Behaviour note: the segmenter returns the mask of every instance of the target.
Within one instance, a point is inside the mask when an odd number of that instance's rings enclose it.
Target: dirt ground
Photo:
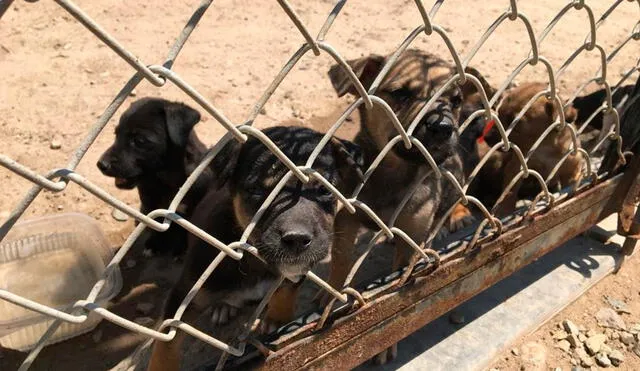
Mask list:
[[[628,330],[640,322],[640,285],[637,280],[640,255],[636,253],[624,262],[620,270],[615,274],[608,276],[534,332],[519,340],[497,358],[491,368],[502,370],[517,370],[521,368],[528,370],[555,370],[559,367],[563,370],[572,370],[573,365],[570,360],[578,357],[557,347],[559,341],[553,337],[562,327],[562,322],[567,319],[586,330],[591,330],[597,333],[605,333],[606,329],[598,325],[595,315],[603,308],[612,308],[606,299],[607,297],[622,301],[625,305],[625,313],[620,314]],[[607,345],[622,352],[625,358],[623,363],[616,369],[623,370],[640,370],[640,354],[636,355],[633,350],[636,345],[626,346],[616,339],[608,338]],[[546,350],[546,359],[545,366],[541,368],[535,367],[523,360],[522,351],[523,347],[530,346],[531,342],[542,345]],[[596,369],[601,366],[595,365],[592,369]]]
[[[96,119],[134,72],[131,67],[52,1],[31,2],[15,1],[0,21],[0,152],[42,174],[65,165]],[[243,123],[256,102],[288,59],[301,45],[303,38],[276,2],[256,2],[244,0],[219,0],[210,7],[172,68],[235,123]],[[146,64],[161,64],[170,45],[200,1],[194,0],[175,2],[157,1],[133,2],[78,0],[77,4]],[[348,2],[325,39],[345,57],[352,58],[371,53],[387,54],[394,50],[412,29],[422,22],[413,0],[369,0]],[[261,129],[285,120],[325,131],[349,102],[349,98],[337,98],[326,75],[333,61],[326,53],[316,58],[309,52],[282,83],[254,124]],[[460,56],[465,56],[488,27],[508,6],[508,1],[446,1],[434,21],[444,28]],[[111,208],[75,184],[71,184],[61,193],[43,192],[27,210],[25,217],[73,211],[86,213],[98,220],[114,248],[120,246],[133,227],[133,221],[117,222],[111,216]],[[523,23],[505,21],[479,51],[470,64],[480,69],[492,84],[499,85],[528,54],[530,47]],[[137,205],[137,192],[117,190],[112,180],[101,175],[94,163],[110,144],[118,115],[135,99],[145,96],[158,96],[195,104],[181,91],[169,83],[161,89],[143,82],[102,132],[77,168],[78,172],[108,192],[131,205]],[[582,43],[588,31],[587,12],[571,10],[540,45],[540,52],[556,70]],[[599,292],[620,291],[636,306],[640,284],[633,283],[630,278],[637,276],[637,268],[629,263],[620,275],[608,279],[567,309],[565,316],[582,316],[600,297]],[[638,4],[624,1],[598,31],[597,42],[609,53],[630,34],[639,17]],[[575,89],[595,74],[600,64],[598,52],[583,52],[557,81],[563,97],[568,98]],[[1,167],[0,221],[4,221],[30,186],[29,182]],[[519,2],[518,9],[529,17],[536,34],[540,33],[562,7],[556,0]],[[308,1],[292,0],[292,4],[313,34],[317,33],[333,6],[333,1]],[[607,81],[613,85],[637,60],[640,49],[632,40],[607,67]],[[224,134],[224,129],[206,113],[196,130],[205,143],[212,144]],[[421,35],[413,45],[452,60],[442,40],[435,35]],[[516,81],[547,80],[546,70],[540,65],[527,67]],[[120,349],[123,356],[141,338],[130,335],[102,347]],[[7,351],[3,360],[0,355],[0,369],[13,369],[19,356]],[[596,19],[609,7],[609,1],[589,3]],[[130,291],[126,295],[156,295],[166,289],[159,285],[144,291]],[[338,136],[351,137],[357,128],[352,120],[338,132]],[[72,349],[51,350],[62,358],[76,359]],[[49,362],[57,357],[53,355],[45,361],[35,361],[43,369],[62,369]],[[511,369],[516,363],[499,364],[500,369]],[[107,338],[112,325],[106,325],[102,338]],[[53,140],[62,144],[60,149],[51,149]],[[544,337],[544,328],[532,336]],[[76,364],[75,369],[95,369]],[[135,313],[125,309],[124,314],[134,317]]]

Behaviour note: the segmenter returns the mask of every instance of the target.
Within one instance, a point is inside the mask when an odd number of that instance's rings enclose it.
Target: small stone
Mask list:
[[[515,356],[519,356],[520,354],[519,350],[517,348],[513,348],[511,351],[511,353]]]
[[[602,308],[597,312],[596,317],[599,326],[607,328],[611,328],[617,330],[626,330],[626,325],[623,320],[613,309],[607,308]]]
[[[129,96],[133,97],[137,96],[137,91],[134,89],[132,89],[129,94]]]
[[[596,356],[596,363],[602,367],[606,368],[611,366],[613,364],[612,363],[605,353],[598,353]]]
[[[589,329],[586,333],[587,338],[593,337],[594,336],[598,334],[599,334],[596,330],[592,329]]]
[[[623,344],[627,345],[634,344],[636,341],[634,335],[630,333],[626,332],[620,332],[619,335],[620,340]]]
[[[524,344],[521,348],[521,358],[522,366],[527,370],[543,370],[547,369],[546,363],[547,353],[546,348],[542,344],[535,342],[531,342]]]
[[[627,308],[627,306],[625,302],[605,295],[605,300],[616,312],[621,313],[625,313],[629,314],[631,313]]]
[[[607,337],[603,334],[598,334],[588,338],[586,342],[584,344],[587,351],[590,355],[594,355],[598,353],[605,342]]]
[[[61,148],[62,146],[61,142],[59,140],[55,139],[52,139],[50,143],[50,149],[55,150],[57,150]]]
[[[113,219],[120,222],[124,222],[128,220],[129,218],[129,216],[120,210],[116,208],[115,207],[112,211],[111,215]]]
[[[636,334],[640,333],[640,324],[635,324],[630,327],[629,332],[630,332],[635,335]]]
[[[573,335],[569,335],[566,339],[570,344],[572,348],[576,348],[581,346],[581,343],[584,341],[579,340],[579,339],[580,335],[584,336],[585,335],[580,334],[579,336]],[[583,339],[586,340],[586,339],[587,338]]]
[[[262,115],[266,115],[267,113],[267,111],[265,107],[262,107],[259,112]]]
[[[618,366],[622,363],[623,363],[625,358],[623,354],[623,353],[618,350],[613,350],[608,356],[612,364],[617,367]]]
[[[571,358],[570,361],[571,365],[575,366],[578,365],[578,361],[574,358]]]
[[[64,208],[64,206],[62,205],[58,205],[57,208],[58,211],[62,211]]]
[[[590,367],[593,365],[593,361],[583,348],[577,348],[575,352],[576,355],[579,361],[581,366],[586,367]]]
[[[138,303],[136,307],[136,311],[144,315],[148,315],[154,308],[156,306],[152,303],[148,303],[142,302],[144,303]]]
[[[603,344],[601,347],[600,352],[604,353],[604,354],[608,355],[614,350],[606,344]]]
[[[555,331],[551,333],[553,339],[556,340],[562,340],[567,338],[568,336],[568,334],[563,330],[558,330],[560,331]]]
[[[66,43],[63,47],[64,50],[68,50],[71,49],[72,45],[71,43]]]
[[[564,351],[565,352],[569,352],[571,347],[571,343],[567,340],[560,340],[556,345],[556,347]]]
[[[581,333],[577,336],[578,340],[582,343],[586,341],[587,339],[586,335],[585,335]]]
[[[568,334],[578,335],[580,331],[577,325],[576,324],[569,320],[564,320],[563,322],[563,326],[565,330]]]
[[[450,323],[455,324],[463,324],[465,323],[465,319],[464,315],[459,312],[455,311],[452,311],[449,316],[449,319]]]
[[[562,368],[561,367],[557,367],[552,370],[554,371],[562,371]]]
[[[155,321],[152,318],[148,317],[138,317],[134,319],[134,322],[142,326],[148,327],[154,324]]]
[[[610,339],[615,340],[619,340],[620,338],[620,333],[616,331],[612,331],[610,338]]]
[[[101,341],[103,333],[102,334],[102,330],[96,330],[92,335],[92,339],[95,343],[99,343]]]
[[[125,262],[125,267],[129,269],[134,268],[136,265],[137,264],[135,260],[133,259],[127,259]]]

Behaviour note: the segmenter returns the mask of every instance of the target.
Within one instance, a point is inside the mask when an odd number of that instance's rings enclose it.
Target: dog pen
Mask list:
[[[628,238],[622,248],[630,255],[640,234],[640,215],[635,215],[636,198],[640,193],[640,157],[623,152],[624,144],[620,132],[620,118],[611,100],[612,92],[640,72],[640,60],[614,85],[607,84],[607,65],[622,48],[640,40],[640,21],[628,37],[607,54],[597,41],[597,30],[624,0],[618,0],[597,20],[588,4],[581,0],[569,1],[540,34],[535,34],[528,17],[519,11],[516,0],[505,2],[507,10],[497,18],[464,57],[457,53],[445,29],[437,24],[437,13],[444,0],[436,0],[430,10],[419,0],[413,5],[423,20],[398,47],[367,92],[339,52],[324,40],[347,0],[338,0],[317,35],[313,36],[288,0],[277,1],[306,41],[291,57],[258,101],[244,122],[233,123],[208,99],[171,69],[182,48],[213,0],[203,0],[195,10],[161,64],[148,64],[140,60],[71,0],[55,0],[58,4],[131,66],[136,72],[104,110],[67,163],[42,175],[0,153],[0,165],[34,183],[0,228],[1,241],[43,189],[59,193],[72,181],[103,201],[140,222],[108,265],[105,273],[85,299],[78,301],[69,313],[54,309],[1,289],[0,298],[56,320],[24,361],[20,369],[27,370],[61,323],[83,323],[92,312],[113,323],[157,341],[170,341],[178,329],[225,352],[210,366],[227,367],[246,365],[263,369],[343,369],[357,366],[458,305],[615,213],[619,215],[618,232]],[[423,244],[413,241],[390,221],[382,220],[354,194],[342,194],[312,168],[314,154],[304,166],[296,166],[252,124],[268,100],[300,59],[309,52],[317,56],[325,52],[347,71],[359,95],[328,131],[319,146],[323,146],[358,107],[380,105],[397,122],[394,113],[374,95],[378,86],[397,58],[422,33],[445,42],[455,65],[456,74],[425,104],[421,116],[447,87],[471,80],[481,93],[484,108],[459,125],[462,132],[475,117],[481,115],[494,120],[503,140],[490,150],[515,151],[522,169],[500,198],[499,203],[520,178],[534,177],[543,190],[532,203],[509,218],[499,219],[477,199],[466,194],[468,184],[486,161],[482,161],[465,184],[459,184],[451,174],[438,168],[426,149],[421,148],[425,159],[439,177],[443,177],[459,192],[459,203],[475,205],[483,217],[476,229],[442,249],[431,248],[436,231]],[[359,208],[368,214],[380,229],[370,236],[367,247],[357,261],[343,289],[331,286],[311,271],[306,278],[333,296],[332,302],[323,310],[303,317],[269,335],[257,336],[246,333],[231,344],[218,340],[215,333],[205,333],[181,320],[181,313],[222,259],[242,259],[244,254],[257,254],[257,249],[246,242],[251,230],[261,217],[259,211],[241,240],[227,246],[176,214],[176,208],[196,179],[228,141],[245,142],[248,136],[254,136],[264,143],[290,170],[273,192],[274,196],[291,175],[307,183],[311,177],[320,180],[336,196],[343,207],[352,212]],[[212,147],[167,208],[155,210],[145,215],[111,195],[74,170],[94,141],[136,86],[144,79],[158,87],[173,83],[212,116],[228,133]],[[96,304],[109,276],[127,255],[137,238],[148,228],[161,232],[166,230],[173,222],[208,242],[219,254],[182,303],[181,309],[158,328],[145,327]],[[599,52],[601,64],[598,74],[581,85],[574,97],[590,84],[595,83],[606,89],[607,100],[599,110],[614,118],[611,130],[590,153],[577,145],[576,138],[588,126],[588,121],[575,130],[566,123],[562,113],[527,154],[523,153],[508,138],[509,123],[501,122],[493,107],[510,82],[528,65],[543,64],[548,74],[549,89],[534,98],[545,95],[562,107],[564,103],[557,94],[556,81],[577,56],[586,51]],[[463,71],[491,34],[504,22],[522,22],[530,47],[530,55],[517,66],[490,101],[478,79]],[[552,129],[571,128],[574,142],[567,155],[581,151],[585,158],[585,179],[578,188],[552,194],[545,184],[554,176],[553,172],[545,179],[526,164],[529,156]],[[400,238],[408,242],[423,259],[398,273],[380,278],[363,286],[349,285],[353,277],[377,243]],[[586,12],[586,41],[556,70],[538,51],[545,38],[567,12]],[[626,164],[624,172],[614,175],[611,171],[597,172],[590,155],[600,147],[615,145],[618,159]],[[379,156],[384,156],[394,145],[421,146],[408,130],[397,124],[398,134]],[[270,294],[262,300],[253,317],[257,320],[269,299]],[[0,17],[12,2],[6,1],[0,4]],[[375,170],[376,162],[365,172],[365,178]],[[261,209],[265,211],[273,197],[268,197]],[[442,226],[451,210],[436,225]]]

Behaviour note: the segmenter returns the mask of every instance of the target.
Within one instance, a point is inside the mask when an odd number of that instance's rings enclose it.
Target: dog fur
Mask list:
[[[525,156],[544,131],[553,123],[559,113],[556,103],[541,95],[523,115],[509,136],[509,140],[519,148]],[[492,204],[520,170],[520,163],[516,155],[511,151],[507,152],[496,151],[482,170],[484,179],[491,179],[491,183],[499,186],[483,185],[485,202]],[[572,146],[572,138],[569,127],[562,130],[550,132],[531,156],[528,162],[528,168],[539,172],[544,180]],[[510,90],[506,94],[498,112],[498,116],[506,129],[534,95],[546,89],[547,84],[536,82],[528,82]],[[551,191],[557,191],[568,186],[577,186],[581,180],[584,161],[582,154],[578,152],[568,156],[554,176],[547,184]],[[518,196],[533,197],[542,190],[535,179],[531,178],[519,182],[495,211],[502,216],[514,211]],[[493,146],[502,140],[495,126],[485,137],[487,144]],[[576,119],[576,110],[570,105],[564,109],[565,120],[570,124]],[[580,142],[577,138],[577,145],[580,146]]]
[[[200,120],[200,113],[187,105],[158,98],[142,98],[131,105],[123,114],[116,129],[116,136],[114,144],[104,152],[97,164],[103,175],[114,177],[116,186],[121,189],[130,189],[137,188],[141,204],[140,209],[141,213],[146,214],[155,209],[168,207],[172,199],[202,158],[207,149],[192,129]],[[181,254],[186,245],[186,232],[177,225],[162,233],[151,231],[144,247],[154,253],[172,252],[177,255]],[[205,169],[183,200],[177,211],[187,218],[192,209],[203,196],[213,175],[210,169]]]
[[[413,192],[407,203],[396,219],[395,226],[401,229],[419,244],[426,240],[434,225],[458,199],[458,194],[445,178],[438,179],[422,155],[415,147],[407,150],[400,141],[382,160],[360,193],[358,199],[368,205],[383,221],[388,222],[396,209],[408,192]],[[385,101],[395,113],[403,127],[408,128],[423,106],[454,73],[452,66],[436,56],[414,49],[409,49],[403,53],[380,84],[376,95]],[[413,134],[426,148],[442,169],[450,171],[462,185],[464,179],[462,160],[458,151],[458,141],[457,126],[462,98],[461,88],[455,83],[435,102],[416,128]],[[366,214],[359,209],[354,215],[342,209],[336,217],[334,243],[331,250],[332,258],[330,269],[329,283],[337,288],[341,288],[354,260],[354,242],[361,225],[371,229],[379,229]],[[365,167],[369,167],[388,142],[399,134],[385,112],[376,104],[370,109],[360,105],[360,130],[353,141],[362,149]],[[367,90],[385,64],[387,57],[376,55],[371,55],[347,62]],[[357,96],[355,88],[340,65],[334,65],[329,72],[329,76],[339,97],[349,93]],[[408,263],[413,251],[401,238],[394,240],[397,247],[393,265],[394,270]],[[456,211],[450,225],[462,224],[472,215],[464,206],[462,212]]]
[[[266,211],[249,237],[249,242],[257,248],[266,265],[246,251],[242,260],[224,259],[209,278],[183,316],[183,321],[191,322],[208,307],[216,307],[213,321],[221,325],[237,312],[255,307],[280,274],[296,283],[315,264],[328,256],[333,237],[334,218],[337,207],[337,198],[319,182],[313,179],[304,185],[293,175]],[[261,205],[287,171],[286,166],[257,139],[251,137],[242,146],[236,142],[228,143],[214,160],[214,168],[219,170],[214,186],[197,206],[192,222],[225,244],[237,241]],[[363,176],[359,167],[361,160],[359,149],[353,143],[333,138],[324,148],[312,166],[343,192],[350,191]],[[198,238],[190,235],[183,273],[171,292],[164,311],[166,316],[172,316],[192,286],[219,252]],[[313,130],[296,127],[274,127],[263,131],[296,165],[303,165],[323,136]],[[271,299],[267,309],[267,321],[284,322],[291,320],[298,290],[294,283],[283,284]],[[179,331],[170,343],[156,342],[152,355],[149,370],[175,370],[179,367],[181,355],[180,348],[185,334]]]

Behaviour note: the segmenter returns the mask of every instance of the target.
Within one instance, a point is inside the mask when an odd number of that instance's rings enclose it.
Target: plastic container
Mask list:
[[[95,220],[86,215],[77,213],[64,213],[17,223],[0,244],[0,289],[8,291],[53,308],[68,312],[77,300],[85,299],[91,289],[103,273],[113,254],[104,235]],[[53,322],[51,318],[0,299],[0,343],[2,347],[24,351],[32,349]],[[86,321],[80,324],[63,322],[51,338],[48,344],[59,342],[90,331],[96,327],[102,318],[92,312]],[[120,271],[116,270],[109,278],[96,301],[101,307],[118,293],[122,286]]]

